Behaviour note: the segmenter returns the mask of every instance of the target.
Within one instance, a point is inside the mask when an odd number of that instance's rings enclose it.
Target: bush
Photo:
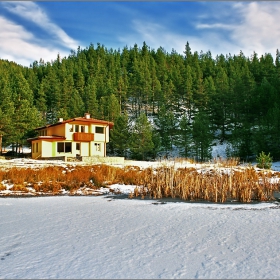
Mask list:
[[[270,157],[270,153],[269,152],[267,156],[263,151],[262,151],[257,158],[257,167],[264,169],[270,169],[272,165],[272,157]]]

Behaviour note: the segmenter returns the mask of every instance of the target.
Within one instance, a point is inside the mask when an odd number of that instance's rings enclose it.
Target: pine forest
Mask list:
[[[210,51],[205,53],[192,50],[187,41],[184,54],[179,54],[173,49],[170,54],[162,48],[152,49],[144,42],[142,46],[125,47],[121,50],[108,49],[102,44],[92,45],[84,49],[72,50],[68,57],[61,58],[58,53],[56,60],[46,63],[42,58],[28,67],[24,67],[13,62],[0,59],[0,133],[3,147],[12,144],[18,147],[28,144],[26,139],[34,136],[34,127],[55,123],[61,117],[65,119],[83,116],[86,111],[94,118],[115,122],[111,131],[108,146],[108,154],[141,160],[151,160],[159,157],[169,157],[176,150],[179,156],[202,161],[211,160],[212,145],[226,143],[226,152],[228,157],[237,157],[245,161],[253,160],[261,152],[270,153],[274,160],[280,159],[280,52],[276,50],[275,60],[270,53],[260,56],[256,53],[246,58],[242,51],[237,55],[223,54],[213,57]]]

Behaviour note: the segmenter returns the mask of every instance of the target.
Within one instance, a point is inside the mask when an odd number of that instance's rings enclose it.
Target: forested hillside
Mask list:
[[[57,121],[59,117],[68,118],[82,116],[88,111],[92,117],[112,121],[116,124],[111,132],[111,140],[108,147],[111,154],[140,159],[154,158],[160,155],[168,155],[175,147],[180,150],[180,156],[193,157],[202,161],[211,158],[211,146],[214,140],[224,141],[228,142],[227,155],[250,159],[262,151],[266,153],[270,152],[274,159],[280,159],[280,53],[276,49],[276,60],[269,54],[259,56],[255,53],[249,58],[242,53],[232,56],[230,54],[213,57],[210,51],[206,53],[194,51],[186,43],[184,56],[174,50],[169,54],[162,48],[152,49],[144,42],[141,47],[136,45],[132,48],[125,47],[121,50],[113,50],[99,44],[95,46],[91,44],[88,48],[72,51],[68,57],[62,58],[58,55],[56,60],[51,62],[36,61],[29,67],[24,67],[5,60],[0,60],[0,132],[3,136],[3,145],[14,143],[21,145],[26,143],[26,139],[31,136],[35,127]]]

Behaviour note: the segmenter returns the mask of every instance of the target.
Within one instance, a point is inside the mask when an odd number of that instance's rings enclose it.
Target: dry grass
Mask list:
[[[219,166],[226,167],[232,167],[236,166],[240,164],[240,159],[236,157],[232,157],[234,158],[229,158],[225,159],[221,158],[216,158],[213,160],[214,164],[218,164]]]
[[[28,190],[25,185],[21,184],[14,184],[12,188],[10,188],[11,191],[20,192],[28,193]]]
[[[2,191],[6,190],[6,186],[4,186],[1,182],[0,185],[0,191]]]
[[[60,195],[64,189],[73,195],[79,190],[86,188],[93,191],[106,186],[117,183],[137,186],[134,191],[129,197],[140,197],[143,199],[147,197],[158,199],[166,197],[178,198],[186,200],[202,200],[221,203],[232,200],[242,202],[261,201],[265,201],[273,199],[273,191],[279,191],[279,184],[270,180],[274,178],[280,178],[280,173],[269,171],[259,171],[251,167],[242,169],[236,167],[239,161],[238,159],[232,159],[218,163],[224,167],[224,171],[220,171],[214,168],[201,172],[194,168],[179,168],[163,166],[156,168],[147,168],[142,171],[139,167],[131,166],[120,168],[104,165],[81,166],[73,167],[69,166],[65,167],[54,166],[36,169],[28,168],[11,168],[7,170],[0,170],[0,181],[6,180],[14,185],[11,190],[16,191],[27,192],[27,184],[34,189],[35,194],[45,194]],[[0,190],[6,190],[4,186],[0,184]]]
[[[257,172],[254,168],[249,168],[242,170],[232,170],[227,173],[222,173],[214,169],[208,171],[204,173],[199,172],[193,168],[183,168],[175,170],[173,167],[161,167],[154,171],[150,169],[146,169],[142,174],[143,184],[138,186],[130,197],[145,196],[149,195],[149,197],[157,199],[167,197],[178,198],[191,201],[198,200],[202,200],[222,203],[227,201],[234,200],[245,203],[250,202],[254,200],[259,201],[265,201],[274,199],[273,194],[274,191],[279,191],[279,184],[271,182],[269,179],[272,177],[272,173]]]

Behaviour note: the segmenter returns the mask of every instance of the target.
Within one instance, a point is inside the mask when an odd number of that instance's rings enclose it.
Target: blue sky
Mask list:
[[[82,48],[88,47],[91,43],[95,46],[99,43],[110,49],[116,49],[126,47],[133,47],[135,42],[140,48],[144,41],[152,50],[162,47],[168,52],[175,50],[179,53],[183,53],[187,40],[189,43],[192,51],[204,52],[211,51],[213,57],[220,54],[237,54],[242,50],[245,55],[249,57],[255,52],[260,56],[266,53],[270,53],[275,57],[276,49],[280,47],[280,27],[278,19],[280,12],[280,2],[274,1],[239,2],[235,1],[220,1],[216,2],[200,1],[192,2],[188,1],[170,2],[161,1],[147,2],[122,1],[106,2],[87,1],[83,2],[54,2],[5,1],[0,3],[0,58],[9,60],[27,66],[41,58],[46,62],[56,59],[58,52],[61,57],[69,56],[71,50],[77,50],[78,46]]]

